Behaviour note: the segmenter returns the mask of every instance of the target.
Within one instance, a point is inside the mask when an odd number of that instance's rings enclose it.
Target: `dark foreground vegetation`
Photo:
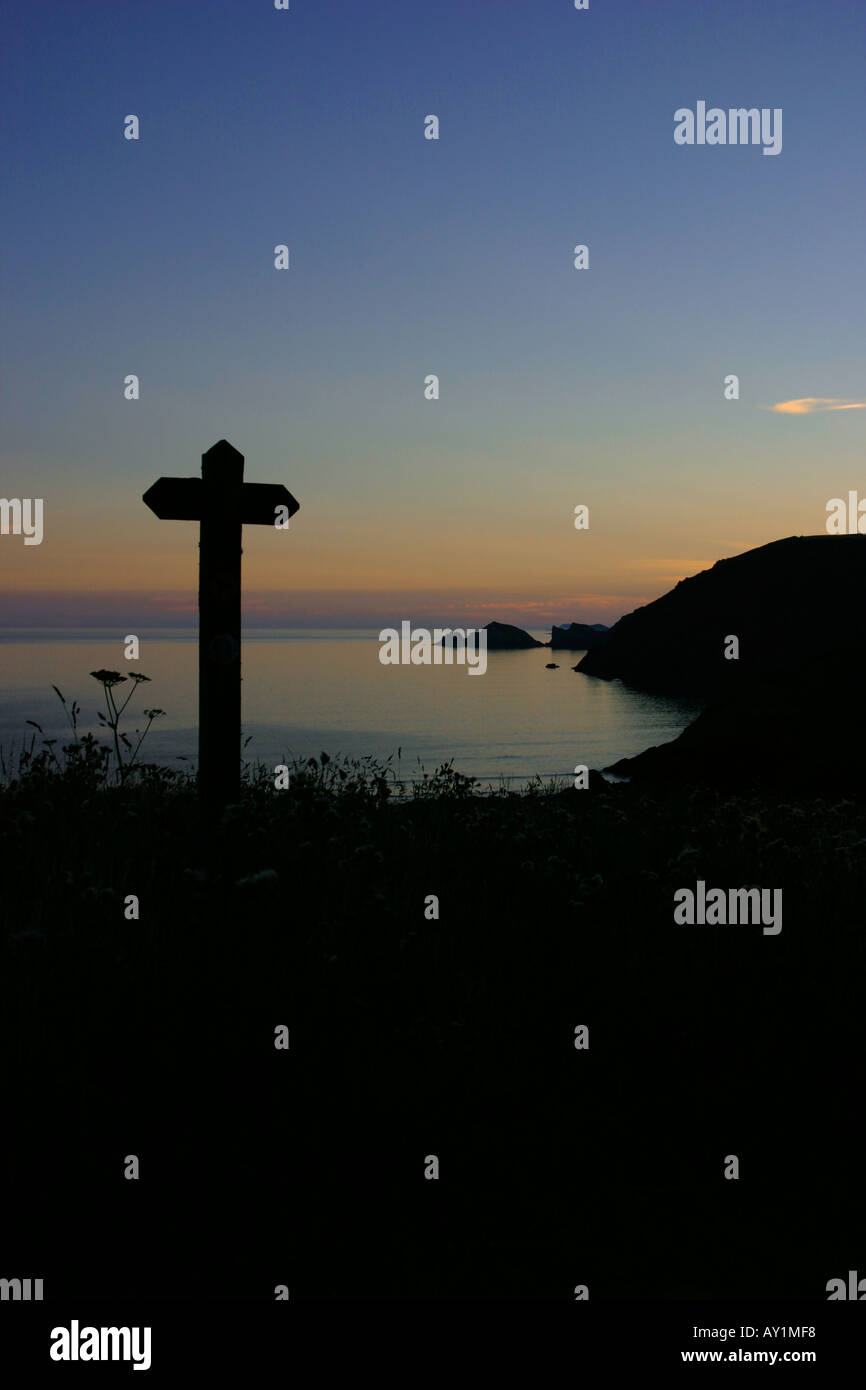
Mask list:
[[[393,797],[387,769],[319,760],[296,769],[286,791],[261,771],[215,825],[202,821],[191,782],[144,766],[122,786],[106,786],[97,754],[60,768],[33,756],[0,792],[3,893],[2,937],[4,1274],[45,1278],[45,1295],[271,1298],[286,1283],[293,1298],[569,1298],[584,1283],[592,1298],[825,1297],[826,1281],[866,1265],[861,1134],[866,803],[610,786],[483,796],[446,768],[406,800]],[[702,878],[709,885],[783,888],[784,928],[674,926],[673,892]],[[274,1050],[274,1029],[289,1026],[290,1051]],[[127,1155],[139,1156],[140,1180],[123,1178]],[[739,1181],[722,1177],[729,1154],[739,1155]],[[589,1026],[589,1050],[574,1049],[576,1026]],[[439,1181],[425,1180],[425,1159],[438,1155]],[[439,920],[424,917],[428,895],[439,897]],[[139,898],[139,920],[124,917],[128,896]]]

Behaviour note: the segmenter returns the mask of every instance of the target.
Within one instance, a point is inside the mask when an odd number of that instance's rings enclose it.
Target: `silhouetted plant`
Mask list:
[[[142,744],[155,718],[162,716],[166,712],[157,708],[143,710],[148,722],[143,732],[137,729],[133,732],[140,735],[134,749],[128,735],[119,729],[120,719],[139,684],[150,682],[150,678],[140,673],[133,673],[127,677],[118,672],[101,669],[90,673],[102,686],[106,704],[107,715],[98,710],[97,717],[111,731],[117,765],[115,769],[119,784],[123,785],[133,767]],[[114,696],[114,689],[128,679],[132,685],[123,703],[118,706]],[[121,743],[130,756],[125,761],[121,749]]]
[[[447,798],[464,799],[476,793],[477,779],[459,772],[453,767],[453,759],[448,762],[440,764],[431,775],[422,768],[422,779],[414,783],[412,787],[413,795],[417,798]]]
[[[158,708],[145,709],[143,713],[147,721],[143,730],[136,728],[133,733],[137,740],[134,745],[128,734],[120,729],[120,720],[138,686],[151,679],[139,672],[127,677],[118,672],[102,669],[90,673],[102,686],[107,710],[96,712],[100,723],[111,732],[112,746],[103,745],[92,733],[81,734],[79,730],[80,704],[74,700],[69,704],[57,685],[51,685],[61,703],[72,733],[73,741],[61,746],[62,760],[56,752],[57,738],[45,738],[43,727],[32,718],[24,721],[42,735],[42,750],[37,752],[35,735],[23,747],[18,757],[18,776],[36,777],[52,771],[96,785],[107,785],[113,778],[118,786],[123,786],[133,770],[140,774],[153,770],[137,762],[140,749],[155,719],[166,713]],[[0,772],[6,782],[15,775],[5,753],[0,752]],[[114,689],[127,679],[131,681],[131,687],[124,701],[118,705]],[[168,769],[158,769],[160,775],[172,781],[174,774]],[[116,763],[112,766],[112,747]]]

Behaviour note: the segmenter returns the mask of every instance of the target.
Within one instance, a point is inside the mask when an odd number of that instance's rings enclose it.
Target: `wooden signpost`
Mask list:
[[[288,519],[299,510],[299,504],[283,485],[244,483],[244,456],[223,439],[202,455],[201,478],[159,478],[143,496],[143,501],[161,519],[196,520],[200,522],[199,620],[199,790],[204,803],[214,809],[238,798],[240,789],[241,681],[241,577],[242,525],[249,524],[288,526]]]

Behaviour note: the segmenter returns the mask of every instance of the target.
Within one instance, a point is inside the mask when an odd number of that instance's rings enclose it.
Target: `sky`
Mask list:
[[[286,484],[302,506],[287,532],[248,526],[244,538],[245,621],[259,625],[366,625],[411,619],[609,622],[719,559],[787,535],[823,532],[828,498],[866,490],[863,131],[866,12],[859,0],[594,1],[582,12],[569,0],[327,0],[292,0],[287,12],[264,0],[87,0],[78,4],[2,5],[4,37],[0,90],[3,162],[0,497],[44,499],[43,543],[0,534],[0,625],[190,623],[196,609],[197,525],[156,519],[140,499],[158,475],[194,476],[204,450],[225,437],[245,455],[247,480]],[[676,145],[674,112],[697,105],[783,109],[782,152],[765,157],[760,146]],[[127,374],[139,376],[140,400],[123,399]],[[589,246],[589,269],[574,270],[575,245]],[[124,139],[126,115],[139,116],[140,139]],[[276,245],[289,246],[289,270],[274,269]],[[589,530],[574,529],[575,506],[589,507]],[[423,138],[428,114],[440,118],[439,140]],[[439,400],[424,399],[427,375],[439,376]],[[739,400],[724,399],[727,375],[739,376]]]

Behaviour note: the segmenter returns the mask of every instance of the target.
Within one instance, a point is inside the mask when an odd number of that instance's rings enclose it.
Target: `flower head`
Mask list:
[[[93,677],[103,685],[107,687],[112,687],[126,680],[127,677],[118,672],[102,669],[89,673]]]

